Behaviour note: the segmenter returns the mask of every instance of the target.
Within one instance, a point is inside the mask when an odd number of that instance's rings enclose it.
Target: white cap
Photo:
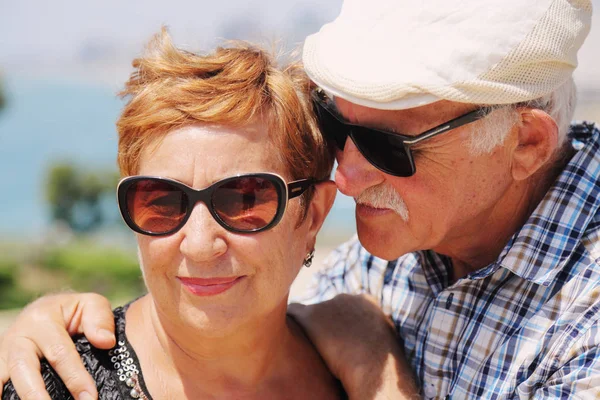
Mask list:
[[[568,79],[577,65],[577,53],[590,29],[592,8],[590,0],[345,0],[338,18],[322,27],[320,31],[306,38],[303,53],[303,62],[307,73],[313,81],[327,91],[356,104],[379,109],[405,109],[427,104],[443,99],[458,102],[481,104],[509,104],[535,99],[550,93]]]

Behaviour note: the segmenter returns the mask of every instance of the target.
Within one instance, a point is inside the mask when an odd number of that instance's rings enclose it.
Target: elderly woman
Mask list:
[[[118,162],[123,178],[118,187],[118,203],[126,224],[137,234],[140,263],[148,294],[114,311],[118,345],[108,352],[94,348],[82,337],[75,344],[85,365],[96,381],[100,399],[155,398],[333,399],[342,397],[340,387],[296,322],[285,315],[290,286],[301,267],[310,264],[316,236],[335,196],[335,185],[328,180],[333,159],[315,125],[309,99],[309,82],[299,66],[293,65],[280,70],[265,52],[245,45],[221,48],[208,55],[196,55],[175,49],[165,31],[152,41],[145,56],[134,61],[135,70],[122,93],[130,98],[117,124],[119,136]],[[52,399],[71,398],[63,382],[45,361],[41,364],[45,382]],[[1,399],[18,398],[10,382],[5,388]]]

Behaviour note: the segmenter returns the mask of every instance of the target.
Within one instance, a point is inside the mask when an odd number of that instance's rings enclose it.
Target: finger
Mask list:
[[[41,376],[40,371],[39,352],[35,344],[28,339],[20,338],[13,340],[13,345],[9,354],[7,368],[14,387],[20,398],[24,400],[50,400],[45,384]]]
[[[97,392],[95,383],[83,364],[79,355],[71,338],[63,328],[59,326],[52,325],[45,329],[43,337],[39,336],[34,338],[42,354],[58,374],[70,393],[77,399],[83,398],[86,394],[97,399]]]
[[[45,386],[41,380],[39,358],[43,355],[54,368],[69,390],[76,399],[87,398],[97,398],[97,392],[94,382],[84,367],[72,341],[68,333],[75,334],[83,332],[82,322],[83,308],[88,303],[80,301],[87,295],[77,294],[60,294],[41,298],[27,307],[17,321],[7,332],[4,337],[4,342],[0,347],[0,356],[9,361],[6,368],[11,379],[16,380],[15,389],[19,390],[21,395],[30,393],[35,398],[47,398],[34,396],[42,389],[45,394]],[[92,296],[87,296],[88,302],[102,302]],[[10,358],[6,356],[7,352],[11,354]],[[21,348],[14,345],[20,343]],[[93,306],[89,312],[94,312]],[[20,372],[13,374],[12,370]],[[19,353],[14,351],[20,349]]]
[[[82,304],[82,332],[93,346],[102,349],[108,349],[112,348],[116,345],[116,341],[114,333],[115,329],[114,321],[114,317],[110,303],[105,297],[95,294],[90,294],[81,300]]]

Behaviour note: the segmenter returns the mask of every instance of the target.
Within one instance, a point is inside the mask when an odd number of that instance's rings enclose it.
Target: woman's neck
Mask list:
[[[198,396],[202,393],[218,398],[224,397],[263,398],[275,387],[286,387],[286,380],[291,382],[298,377],[300,367],[322,362],[298,329],[294,329],[285,319],[286,304],[260,320],[241,327],[230,335],[223,337],[205,337],[188,327],[173,324],[169,316],[162,315],[149,295],[130,305],[127,315],[127,335],[134,348],[141,349],[138,355],[148,388],[156,399],[181,395],[189,398]]]

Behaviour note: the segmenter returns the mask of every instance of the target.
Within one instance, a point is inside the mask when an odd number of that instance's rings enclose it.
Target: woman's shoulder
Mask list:
[[[74,344],[84,366],[95,381],[99,394],[99,398],[109,400],[118,400],[123,398],[119,389],[118,376],[115,371],[114,364],[111,360],[113,352],[112,350],[99,349],[91,345],[89,341],[83,336],[78,336],[73,338]],[[41,371],[44,382],[51,399],[70,400],[73,398],[58,374],[46,360],[41,360]],[[125,313],[128,306],[120,307],[113,310],[115,321],[115,329],[117,344],[125,339]],[[2,400],[15,400],[19,398],[11,381],[8,381],[2,392]]]

